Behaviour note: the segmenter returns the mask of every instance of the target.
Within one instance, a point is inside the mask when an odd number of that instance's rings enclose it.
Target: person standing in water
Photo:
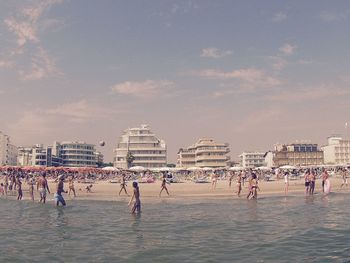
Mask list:
[[[8,175],[6,172],[4,180],[4,192],[7,197],[8,185]]]
[[[235,173],[234,172],[230,172],[229,175],[229,188],[231,188],[233,178],[234,178]]]
[[[46,179],[46,173],[44,172],[40,177],[37,183],[37,191],[39,191],[40,195],[40,203],[46,203],[46,197],[47,191],[50,195],[50,189],[49,191],[48,183]]]
[[[57,184],[56,191],[56,192],[54,196],[56,202],[56,206],[60,206],[59,205],[61,202],[62,206],[66,206],[66,203],[62,195],[62,193],[68,193],[68,191],[65,191],[64,188],[64,176],[62,175],[58,177],[59,181]]]
[[[23,194],[22,187],[22,183],[19,176],[18,175],[16,182],[17,180],[16,185],[17,183],[17,189],[18,193],[17,200],[22,200]]]
[[[131,210],[132,215],[133,214],[137,213],[140,214],[141,212],[141,208],[140,193],[139,189],[138,184],[137,182],[133,182],[133,194],[130,200],[128,205],[130,206],[133,200],[135,199],[133,206]]]
[[[322,177],[322,192],[324,192],[324,188],[325,182],[328,177],[328,175],[327,171],[323,168]]]
[[[74,185],[74,175],[71,175],[70,179],[69,180],[69,193],[68,191],[69,197],[72,190],[74,197],[76,197],[76,193]]]
[[[33,177],[31,175],[31,178],[27,180],[27,183],[29,188],[28,191],[29,189],[29,194],[32,201],[34,202],[34,186],[35,182]]]
[[[284,188],[285,196],[287,195],[289,186],[289,176],[288,172],[285,172],[284,175]]]
[[[128,196],[130,195],[127,193],[126,186],[126,178],[125,174],[122,174],[120,185],[121,188],[119,192],[119,197],[121,193],[124,189],[125,194]]]
[[[218,177],[214,171],[211,176],[212,184],[212,190],[215,190],[216,189],[217,181]]]
[[[169,195],[170,195],[167,188],[166,183],[167,185],[166,176],[167,175],[163,175],[162,183],[161,186],[161,190],[159,194],[159,197],[161,197],[161,194],[163,190],[165,190],[169,197]]]

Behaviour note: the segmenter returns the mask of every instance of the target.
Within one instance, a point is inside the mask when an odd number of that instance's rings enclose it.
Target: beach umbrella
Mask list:
[[[128,169],[131,171],[135,171],[139,172],[147,170],[142,166],[134,166]]]
[[[242,167],[230,167],[229,170],[232,171],[238,171],[243,170],[246,168]]]
[[[272,169],[270,167],[262,166],[261,167],[257,167],[258,170],[264,170],[267,171]]]
[[[170,167],[162,167],[160,168],[156,169],[159,171],[170,171]]]
[[[282,169],[296,169],[296,167],[291,165],[285,165],[278,168]]]
[[[212,171],[216,169],[209,167],[205,167],[203,168],[202,169],[202,170],[207,171]]]

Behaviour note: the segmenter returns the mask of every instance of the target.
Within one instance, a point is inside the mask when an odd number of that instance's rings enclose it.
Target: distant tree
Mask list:
[[[132,164],[135,159],[135,158],[129,150],[126,156],[126,159],[128,168],[132,167]]]

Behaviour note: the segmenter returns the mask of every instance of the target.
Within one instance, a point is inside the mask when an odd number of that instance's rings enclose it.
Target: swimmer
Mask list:
[[[141,212],[141,208],[140,193],[139,189],[138,184],[137,182],[133,182],[133,194],[130,200],[128,205],[130,206],[133,200],[135,199],[133,206],[131,210],[132,215],[133,214],[137,213],[140,214]]]
[[[46,179],[46,173],[44,172],[40,177],[37,183],[37,191],[39,191],[40,195],[40,203],[46,203],[46,193],[48,192],[50,195],[50,189],[49,191],[48,183]]]
[[[60,206],[59,205],[61,202],[62,206],[66,206],[66,203],[62,195],[62,193],[68,193],[68,191],[65,191],[64,188],[64,176],[62,175],[58,177],[59,182],[57,183],[56,192],[54,196],[56,202],[56,206]]]
[[[166,186],[167,180],[166,182],[166,177],[164,174],[161,186],[161,190],[159,194],[159,197],[161,197],[161,194],[163,190],[165,190],[169,197],[169,195],[170,195]]]
[[[130,195],[127,193],[126,186],[126,181],[125,176],[126,178],[125,174],[122,174],[122,176],[120,186],[121,188],[119,192],[119,197],[122,191],[123,189],[125,193],[128,197]]]

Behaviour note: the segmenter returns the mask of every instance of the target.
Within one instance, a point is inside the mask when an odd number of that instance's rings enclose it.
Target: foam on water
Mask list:
[[[263,198],[257,201],[235,200],[200,200],[176,202],[171,201],[144,204],[142,216],[130,216],[125,202],[86,201],[71,201],[66,208],[55,208],[52,203],[44,205],[0,199],[1,218],[0,223],[0,262],[213,262],[345,262],[350,259],[350,228],[349,224],[350,212],[349,194],[334,194],[324,198],[320,195],[308,198],[297,196]]]

